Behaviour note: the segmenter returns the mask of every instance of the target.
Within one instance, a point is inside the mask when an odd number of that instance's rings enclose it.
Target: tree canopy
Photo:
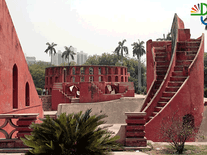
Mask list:
[[[69,58],[71,57],[73,61],[74,59],[74,55],[76,55],[75,51],[74,53],[74,49],[71,45],[70,47],[65,46],[65,50],[62,54],[62,59],[65,55],[65,59],[68,59],[68,65],[70,65],[69,62]]]
[[[52,63],[52,54],[54,54],[55,56],[56,52],[56,51],[54,47],[58,45],[57,44],[51,43],[51,44],[47,42],[47,43],[45,44],[49,46],[47,48],[44,52],[48,53],[49,50],[49,55],[51,56],[51,65]]]
[[[85,65],[108,65],[121,66],[122,64],[118,61],[119,56],[115,54],[113,54],[103,53],[101,56],[97,55],[90,56],[84,64]],[[133,58],[130,58],[125,56],[124,58],[123,56],[123,66],[127,67],[128,69],[129,74],[130,72],[129,82],[134,82],[135,92],[138,92],[138,75],[137,77],[138,69],[138,63],[137,59]],[[141,63],[141,68],[142,82],[141,92],[146,92],[146,67],[144,63]]]
[[[46,62],[40,61],[33,64],[30,64],[28,65],[30,73],[31,73],[34,83],[39,95],[41,95],[41,90],[44,89],[45,81],[45,68],[50,67],[51,67],[51,64]]]

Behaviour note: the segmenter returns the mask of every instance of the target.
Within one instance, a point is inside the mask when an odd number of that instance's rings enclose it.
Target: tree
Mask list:
[[[124,44],[126,41],[126,40],[125,38],[122,42],[118,42],[119,45],[118,46],[115,50],[114,52],[119,56],[120,54],[119,53],[121,52],[121,62],[123,66],[123,50],[127,55],[128,53],[128,47],[124,46]]]
[[[50,45],[47,41],[46,45],[48,45],[47,49],[45,51],[47,54],[49,50],[49,55],[51,55],[51,65],[52,63],[52,56],[53,52],[55,56],[56,53],[56,51],[54,47],[55,46],[56,46],[58,45],[53,43]]]
[[[69,58],[71,55],[72,60],[74,60],[74,55],[76,55],[76,52],[75,54],[74,50],[72,46],[68,47],[65,46],[65,50],[62,54],[62,59],[65,55],[65,59],[68,59],[68,65],[70,65],[69,62]]]
[[[40,96],[41,94],[41,90],[44,89],[45,81],[45,68],[50,67],[51,65],[51,64],[46,62],[40,61],[37,62],[33,64],[29,65],[28,65],[30,73],[32,77],[37,91]],[[54,66],[53,64],[52,66]]]
[[[133,82],[134,84],[134,88],[136,93],[138,93],[138,61],[136,59],[127,57],[123,57],[123,64],[120,64],[122,63],[118,62],[119,56],[115,54],[112,54],[104,53],[100,56],[96,55],[92,56],[91,55],[83,65],[104,65],[123,66],[127,67],[128,72],[130,73],[129,82]],[[141,64],[141,74],[142,78],[141,78],[143,86],[142,88],[141,86],[141,92],[145,93],[146,87],[146,67],[144,63],[142,61]]]
[[[108,116],[105,115],[96,115],[90,116],[91,109],[82,114],[82,111],[76,114],[71,114],[67,115],[64,113],[60,114],[60,115],[57,119],[53,119],[46,115],[46,119],[43,119],[43,123],[39,124],[32,124],[31,127],[33,130],[31,135],[26,135],[25,138],[21,138],[24,144],[32,148],[28,154],[36,154],[41,155],[45,154],[56,155],[97,155],[104,155],[112,149],[121,145],[116,142],[119,138],[119,136],[112,137],[110,132],[98,126],[106,122],[102,121],[102,119]]]
[[[76,66],[78,64],[74,61],[71,61],[70,64],[69,62],[70,66]],[[68,66],[68,64],[69,63],[63,62],[65,63],[62,63],[58,66]]]
[[[160,139],[163,141],[169,142],[173,148],[177,151],[178,154],[182,154],[184,149],[185,142],[193,138],[193,139],[196,137],[198,129],[194,126],[194,119],[193,115],[189,114],[187,114],[182,117],[176,112],[171,116],[170,116],[163,118],[162,123],[161,121],[161,126],[159,134],[160,134]]]
[[[99,65],[99,57],[101,56],[96,55],[92,55],[94,56],[89,56],[85,63],[82,65]]]
[[[142,55],[146,53],[144,49],[144,45],[143,47],[144,42],[142,40],[141,43],[138,39],[139,42],[137,42],[139,43],[135,42],[132,44],[133,48],[133,56],[135,56],[136,54],[138,61],[138,90],[141,91],[141,85],[142,87],[141,80],[141,64],[140,59]]]
[[[157,41],[161,40],[159,41],[164,41],[171,40],[172,39],[170,31],[167,35],[166,39],[165,36],[165,34],[163,34],[163,38],[160,38],[156,39]]]

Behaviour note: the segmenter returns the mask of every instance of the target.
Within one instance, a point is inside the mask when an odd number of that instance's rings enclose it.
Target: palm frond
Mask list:
[[[128,47],[124,46],[124,50],[126,53],[127,55],[128,53]]]
[[[47,53],[49,49],[48,47],[44,52],[46,52]]]
[[[71,55],[72,60],[74,60],[74,57],[71,53],[70,57]]]

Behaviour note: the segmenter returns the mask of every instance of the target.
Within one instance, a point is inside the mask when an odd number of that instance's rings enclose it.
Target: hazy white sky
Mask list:
[[[148,39],[156,40],[169,32],[175,12],[184,21],[185,27],[191,29],[191,38],[198,38],[202,33],[207,34],[205,27],[201,22],[199,16],[190,16],[190,12],[192,7],[199,2],[205,3],[205,1],[193,0],[175,0],[171,1],[163,0],[87,0],[6,0],[7,5],[20,41],[24,53],[28,56],[35,56],[37,60],[50,61],[50,56],[43,51],[47,48],[46,42],[53,42],[59,45],[55,49],[63,51],[65,46],[69,46],[71,45],[76,48],[78,52],[82,51],[91,55],[96,54],[100,55],[105,52],[110,53],[118,46],[118,42],[126,39],[127,41],[125,45],[129,48],[130,57],[132,57],[132,48],[131,44],[139,39],[145,42],[145,46]]]

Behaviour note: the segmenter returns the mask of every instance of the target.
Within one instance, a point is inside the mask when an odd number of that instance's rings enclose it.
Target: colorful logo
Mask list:
[[[207,15],[207,4],[203,3],[199,3],[201,4],[193,5],[195,6],[191,8],[191,16],[200,16],[200,17],[202,24],[207,25],[207,23],[204,22],[207,20],[207,18],[203,19],[203,16],[206,15]],[[204,13],[204,9],[205,7],[205,11]],[[206,29],[207,31],[207,26]]]

